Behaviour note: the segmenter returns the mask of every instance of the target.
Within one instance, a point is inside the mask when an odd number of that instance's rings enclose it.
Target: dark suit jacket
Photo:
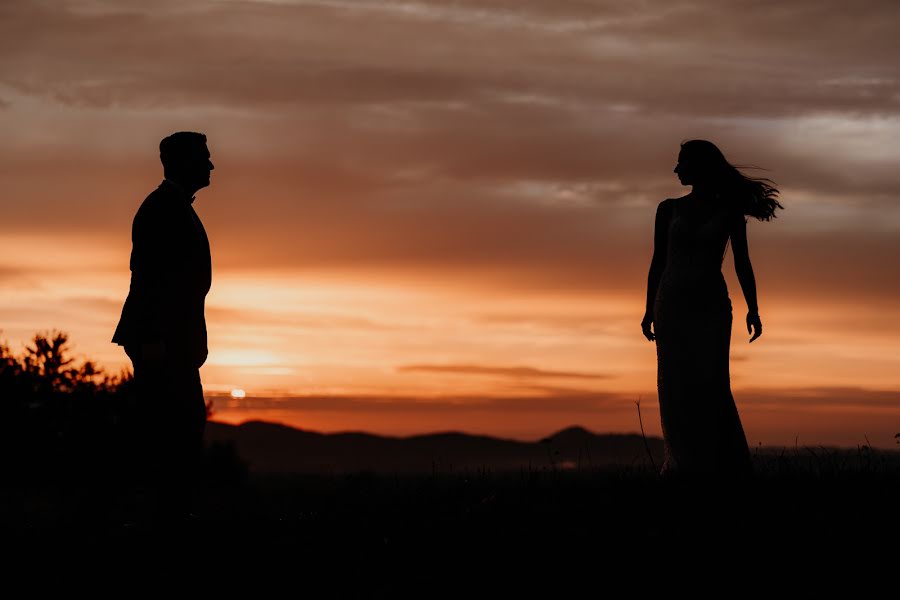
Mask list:
[[[123,308],[121,317],[112,341],[122,346],[133,347],[145,342],[164,341],[169,361],[198,368],[205,362],[208,353],[205,317],[205,298],[211,286],[211,256],[207,235],[191,204],[193,200],[176,185],[164,180],[142,203],[134,219],[132,233],[133,247],[130,260],[131,276],[130,289]]]

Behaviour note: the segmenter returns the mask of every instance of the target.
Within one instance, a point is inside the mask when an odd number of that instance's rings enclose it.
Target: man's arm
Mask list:
[[[139,288],[140,306],[137,329],[142,343],[156,349],[166,338],[167,324],[171,318],[171,302],[173,297],[172,282],[172,241],[167,233],[166,215],[160,204],[149,203],[141,207],[134,220],[132,233],[133,249],[131,266],[134,278]]]

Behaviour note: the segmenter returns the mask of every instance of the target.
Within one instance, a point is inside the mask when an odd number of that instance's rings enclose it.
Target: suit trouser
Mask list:
[[[190,501],[190,487],[198,472],[203,449],[203,438],[206,420],[206,410],[199,370],[183,361],[166,359],[160,367],[151,368],[147,366],[137,347],[125,347],[126,352],[134,364],[134,382],[138,398],[140,415],[137,439],[144,465],[161,489],[163,502],[178,510],[186,509]]]

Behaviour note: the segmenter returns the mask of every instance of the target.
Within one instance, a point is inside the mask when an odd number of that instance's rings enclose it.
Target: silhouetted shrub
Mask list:
[[[136,483],[148,474],[160,450],[143,417],[146,407],[140,406],[132,372],[126,369],[115,375],[107,374],[92,361],[73,358],[68,335],[62,332],[37,333],[19,356],[14,354],[6,343],[0,342],[0,485],[10,482],[84,484],[89,486]],[[202,477],[214,484],[237,485],[246,481],[248,470],[232,444],[212,444],[203,454]],[[214,413],[212,402],[207,401],[207,419]]]
[[[15,355],[6,343],[0,343],[0,465],[4,480],[25,478],[30,480],[85,479],[104,476],[114,461],[121,461],[121,440],[127,435],[121,429],[129,420],[129,412],[135,408],[132,396],[133,377],[129,370],[116,375],[108,375],[91,360],[76,361],[72,356],[68,335],[62,332],[37,333],[19,356]]]

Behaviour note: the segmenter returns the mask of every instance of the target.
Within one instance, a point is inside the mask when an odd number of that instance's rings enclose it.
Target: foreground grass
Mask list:
[[[550,467],[498,473],[485,470],[394,476],[362,473],[335,475],[282,475],[248,474],[237,469],[209,469],[195,494],[195,518],[180,531],[216,550],[219,539],[302,551],[399,548],[409,550],[477,544],[480,548],[516,548],[524,544],[564,547],[593,542],[625,548],[652,547],[656,542],[687,537],[721,546],[790,543],[808,545],[846,541],[857,545],[897,535],[897,501],[900,496],[900,454],[865,449],[855,454],[792,450],[755,456],[756,475],[748,481],[660,478],[650,466],[562,470]],[[79,539],[139,540],[152,538],[157,527],[148,519],[154,500],[152,489],[133,482],[123,486],[89,486],[77,483],[9,486],[0,491],[0,523],[7,537],[55,540],[77,535]]]
[[[87,557],[97,570],[109,571],[110,560],[123,561],[140,574],[139,583],[163,576],[179,565],[200,579],[251,575],[260,582],[276,575],[317,598],[560,597],[563,585],[570,596],[610,589],[614,582],[643,589],[652,582],[674,587],[676,580],[659,574],[677,568],[684,592],[697,589],[697,581],[709,583],[729,570],[739,584],[790,579],[807,590],[811,574],[825,591],[832,576],[871,572],[877,556],[893,556],[900,527],[896,508],[900,490],[900,455],[880,452],[836,454],[789,451],[755,455],[756,475],[748,481],[664,479],[648,466],[562,470],[549,467],[501,473],[483,470],[396,476],[361,473],[336,475],[252,475],[233,468],[208,469],[196,495],[196,519],[174,526],[161,526],[149,520],[154,494],[145,486],[17,485],[0,489],[0,530],[6,547],[46,564]]]

